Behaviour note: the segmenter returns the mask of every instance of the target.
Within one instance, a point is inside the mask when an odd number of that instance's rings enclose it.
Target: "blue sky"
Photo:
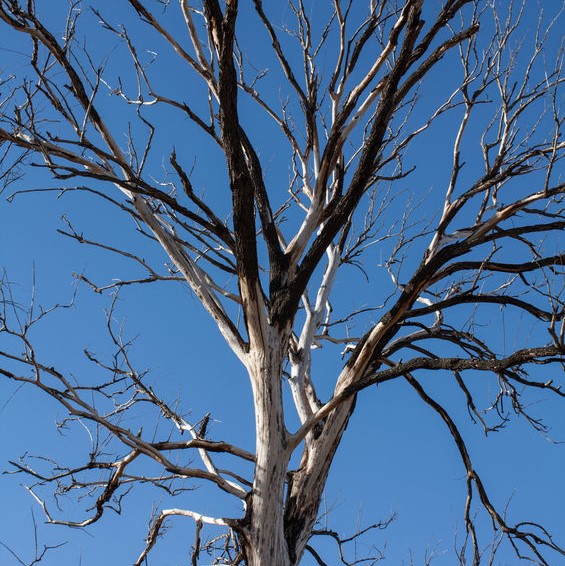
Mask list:
[[[404,382],[397,381],[367,390],[361,395],[332,469],[323,504],[329,528],[347,533],[396,514],[396,520],[385,530],[368,535],[358,545],[358,553],[373,545],[382,550],[388,564],[421,564],[433,552],[433,566],[454,565],[454,545],[464,537],[465,472],[447,429]],[[35,345],[49,365],[62,368],[79,379],[94,379],[98,370],[84,358],[84,349],[106,356],[112,353],[105,322],[112,296],[95,294],[71,275],[79,272],[102,284],[141,273],[137,266],[106,251],[82,246],[56,231],[67,228],[63,215],[84,236],[131,250],[161,267],[167,259],[156,245],[137,233],[129,216],[89,194],[20,194],[11,202],[0,200],[0,262],[20,304],[27,304],[35,284],[37,305],[45,307],[74,300],[73,306],[47,317],[34,332]],[[247,376],[194,296],[179,283],[157,283],[150,286],[128,287],[121,292],[112,319],[128,338],[135,338],[132,355],[138,368],[149,369],[148,381],[170,402],[178,400],[193,422],[212,412],[211,434],[250,450],[254,447],[253,413]],[[565,421],[562,405],[547,395],[530,396],[534,413],[546,415],[551,428],[548,439],[515,417],[507,428],[486,438],[480,426],[471,424],[459,389],[451,381],[435,374],[420,376],[427,389],[451,408],[494,501],[516,521],[527,518],[541,522],[563,542],[565,490],[560,489],[565,461]],[[22,486],[29,479],[20,474],[1,475],[0,541],[27,563],[34,558],[34,519],[38,525],[38,545],[67,543],[47,553],[43,565],[129,565],[141,551],[153,505],[171,506],[169,497],[147,486],[139,486],[125,498],[121,516],[109,511],[99,523],[81,531],[43,524],[42,510]],[[55,424],[64,417],[62,409],[36,391],[0,379],[0,469],[10,471],[9,461],[33,453],[78,465],[89,453],[88,431],[77,422],[61,432]],[[416,142],[405,158],[418,169],[399,184],[386,221],[394,222],[404,209],[414,204],[414,234],[437,215],[451,163],[450,150],[459,120],[456,110],[444,117]],[[150,165],[154,178],[164,175],[161,164],[174,144],[186,165],[194,163],[193,184],[221,211],[227,210],[229,193],[219,151],[185,121],[168,110],[154,115],[160,127]],[[364,259],[370,282],[354,267],[345,266],[335,285],[335,306],[343,310],[380,304],[393,287],[383,265],[394,241],[370,248]],[[281,202],[286,196],[289,172],[288,149],[282,145],[282,137],[242,100],[242,117],[260,151],[268,184]],[[160,53],[150,69],[159,69],[172,91],[202,93],[190,74],[179,71],[171,54],[138,33],[143,29],[120,3],[107,14],[115,22],[124,21],[147,45],[143,56]],[[500,352],[519,347],[529,333],[536,338],[541,328],[523,325],[511,312],[503,316],[480,311],[481,332]],[[151,566],[184,565],[194,532],[188,519],[177,518],[151,555]],[[85,31],[90,33],[88,46],[100,60],[107,58],[109,83],[126,70],[126,55],[115,36],[95,29],[95,18],[85,12]],[[174,504],[208,514],[239,516],[238,502],[204,486],[182,494]],[[273,74],[261,81],[270,97],[283,98],[284,86],[272,61],[263,61],[255,21],[244,11],[240,30],[248,42],[245,53],[257,53],[256,68],[273,65]],[[426,111],[442,97],[459,72],[454,58],[444,59],[421,92],[419,108]],[[26,44],[8,34],[1,41],[1,75],[29,72]],[[321,393],[330,394],[341,359],[337,351],[316,351],[316,373]],[[100,104],[118,132],[133,114],[113,96],[103,95]],[[42,170],[30,169],[26,177],[8,190],[54,186]],[[495,391],[495,379],[476,379],[477,396],[486,399]],[[62,509],[79,518],[89,502],[61,501]],[[523,33],[528,43],[539,8],[531,2]],[[419,261],[425,239],[410,248],[405,269]],[[503,547],[495,563],[501,565],[517,563],[510,549]],[[155,423],[136,413],[130,426],[150,430]],[[10,565],[19,563],[6,548],[0,545],[0,563]],[[484,544],[489,541],[488,521],[483,514],[479,530]],[[61,12],[45,13],[49,23],[61,30]],[[290,21],[290,10],[282,7],[272,15]],[[467,149],[470,161],[478,155],[470,140]],[[358,323],[361,329],[379,314],[374,313]],[[329,556],[331,542],[316,547]],[[558,32],[550,37],[552,48],[560,41]],[[0,337],[0,350],[11,346]],[[305,566],[315,563],[305,556]],[[474,175],[471,164],[465,174]]]

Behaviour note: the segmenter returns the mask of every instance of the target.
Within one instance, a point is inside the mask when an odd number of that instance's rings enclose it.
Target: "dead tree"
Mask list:
[[[79,468],[39,469],[22,460],[15,468],[60,491],[87,491],[95,501],[90,515],[76,522],[58,516],[38,494],[48,521],[81,527],[102,519],[105,510],[137,480],[163,487],[208,482],[243,503],[241,517],[212,517],[186,507],[158,510],[136,564],[144,563],[167,521],[176,516],[191,516],[196,526],[193,564],[208,543],[200,535],[205,523],[226,529],[215,563],[295,565],[309,552],[319,564],[324,563],[309,541],[318,533],[342,542],[338,534],[315,528],[326,479],[359,395],[374,385],[404,381],[445,424],[458,450],[466,477],[465,537],[460,562],[480,564],[485,544],[475,529],[475,512],[481,508],[518,555],[546,565],[565,551],[541,524],[513,521],[492,501],[452,410],[435,399],[420,376],[437,374],[458,384],[462,410],[491,433],[515,412],[540,430],[545,424],[527,408],[532,391],[563,398],[564,312],[562,231],[564,227],[562,49],[555,32],[563,23],[560,14],[532,14],[532,2],[386,0],[270,3],[209,0],[128,0],[123,22],[101,2],[71,0],[67,14],[57,20],[57,9],[33,0],[0,0],[1,35],[29,54],[25,64],[4,69],[0,107],[1,175],[9,198],[39,189],[28,181],[32,170],[52,179],[44,190],[95,195],[130,215],[149,248],[158,243],[161,255],[133,253],[99,236],[91,239],[69,222],[61,231],[81,244],[102,248],[138,265],[143,276],[99,282],[82,273],[78,278],[99,293],[165,280],[190,287],[249,376],[255,411],[256,446],[253,452],[209,436],[209,415],[192,424],[135,366],[128,347],[108,316],[108,331],[117,350],[112,363],[86,352],[88,360],[107,372],[104,379],[82,382],[35,351],[30,329],[48,312],[22,319],[5,282],[0,330],[14,348],[2,349],[1,376],[42,390],[91,430],[103,430],[113,441],[114,455],[93,443],[89,461]],[[481,322],[484,313],[500,323],[504,312],[534,329],[519,346],[507,352]],[[333,288],[349,265],[372,282],[371,303],[354,309]],[[174,430],[162,439],[130,427],[123,415],[149,405]],[[433,156],[437,173],[432,189],[422,184],[418,173]],[[145,459],[161,470],[156,476],[137,477],[132,468]],[[489,413],[477,388],[484,383],[497,384]],[[318,355],[333,356],[335,376],[319,375]],[[213,171],[215,187],[206,197],[194,178]],[[295,428],[283,401],[287,390],[300,424]],[[438,154],[418,155],[418,143],[438,145]],[[272,152],[283,167],[271,173],[266,165]],[[219,456],[241,462],[223,470],[216,462]],[[331,377],[333,393],[322,396],[319,385]],[[171,120],[182,123],[183,136],[170,134]]]

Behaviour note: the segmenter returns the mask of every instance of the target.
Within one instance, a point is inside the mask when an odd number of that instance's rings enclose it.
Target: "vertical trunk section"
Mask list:
[[[317,517],[320,503],[332,462],[355,405],[355,400],[351,399],[343,403],[329,416],[319,437],[313,440],[301,469],[294,473],[293,477],[288,489],[286,505],[284,516],[285,539],[288,545],[291,564],[295,565],[299,564]]]
[[[252,351],[247,366],[251,379],[255,405],[256,427],[256,463],[253,489],[248,500],[248,507],[245,520],[243,545],[247,566],[291,566],[288,549],[285,538],[283,514],[286,476],[289,459],[289,452],[287,444],[287,433],[284,422],[281,375],[282,363],[281,349],[282,336],[267,325],[267,336],[264,336],[264,349]]]

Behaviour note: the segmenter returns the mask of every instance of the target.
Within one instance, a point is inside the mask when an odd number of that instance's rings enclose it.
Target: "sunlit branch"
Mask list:
[[[157,541],[164,521],[169,517],[176,516],[183,516],[191,518],[198,524],[204,523],[209,524],[223,526],[228,526],[228,522],[225,519],[206,516],[200,514],[186,509],[174,509],[166,509],[161,511],[152,524],[146,540],[146,547],[134,564],[134,566],[141,566],[146,557]]]

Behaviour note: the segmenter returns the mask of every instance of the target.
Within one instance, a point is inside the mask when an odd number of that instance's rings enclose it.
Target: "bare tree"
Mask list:
[[[65,20],[48,2],[1,0],[2,33],[29,54],[28,65],[4,70],[0,117],[2,177],[10,199],[25,192],[85,193],[107,201],[131,217],[148,250],[158,245],[162,253],[130,251],[100,235],[91,239],[69,221],[61,232],[78,242],[117,254],[140,269],[139,276],[100,282],[83,273],[76,276],[99,294],[164,280],[188,286],[217,325],[220,334],[249,375],[255,411],[256,446],[253,452],[209,436],[210,414],[194,423],[135,366],[129,344],[113,322],[114,296],[106,327],[116,350],[110,360],[87,351],[86,358],[102,371],[94,378],[72,376],[35,349],[31,330],[50,313],[32,305],[24,316],[5,280],[0,329],[10,347],[1,351],[3,377],[41,389],[93,433],[89,459],[78,467],[21,460],[13,466],[36,479],[30,488],[50,522],[82,527],[100,520],[107,508],[120,503],[132,485],[143,481],[177,494],[198,482],[208,483],[244,504],[241,517],[214,517],[186,508],[159,509],[152,520],[145,545],[135,563],[144,564],[169,518],[184,515],[195,522],[192,564],[209,551],[217,564],[298,565],[307,552],[319,564],[325,563],[310,541],[315,535],[333,538],[344,565],[347,537],[316,525],[326,480],[359,395],[374,385],[403,380],[445,424],[459,453],[466,477],[465,533],[459,552],[461,564],[489,562],[474,519],[481,508],[517,555],[545,565],[565,550],[540,523],[517,522],[493,502],[458,424],[464,412],[487,433],[499,429],[515,412],[543,432],[545,423],[528,409],[528,398],[540,391],[561,399],[565,348],[563,254],[559,235],[565,226],[562,175],[562,47],[552,34],[563,24],[560,13],[532,15],[532,3],[463,0],[347,1],[270,3],[209,0],[127,0],[124,23],[100,2],[71,0]],[[94,501],[90,514],[77,522],[58,516],[36,489],[51,484],[57,493],[87,493]],[[359,277],[372,281],[370,300],[357,308],[333,290],[346,266],[359,267]],[[510,353],[485,325],[486,318],[504,323],[505,313],[528,328]],[[459,407],[436,400],[421,376],[452,379],[462,393]],[[436,143],[437,177],[431,190],[418,178],[424,144]],[[146,422],[164,421],[162,437],[131,426],[125,415],[154,408]],[[206,523],[223,529],[221,537],[208,541],[200,535]],[[333,378],[313,363],[327,355],[337,369]],[[32,165],[46,183],[42,190],[26,183]],[[206,197],[195,179],[214,178],[213,194]],[[155,474],[137,472],[140,460],[151,461]],[[170,133],[171,121],[183,122],[181,136]],[[289,414],[286,391],[298,416]],[[276,153],[273,173],[268,166],[271,152]],[[485,400],[486,382],[495,396]],[[331,379],[331,395],[321,394]]]

